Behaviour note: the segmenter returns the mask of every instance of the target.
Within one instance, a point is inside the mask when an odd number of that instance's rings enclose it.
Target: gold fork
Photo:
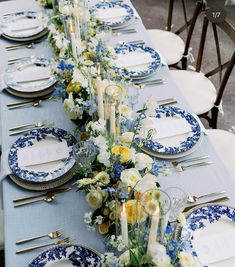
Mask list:
[[[32,241],[38,239],[40,239],[44,237],[49,237],[50,239],[54,239],[60,237],[62,234],[64,230],[63,228],[56,230],[44,235],[38,236],[33,237],[17,241],[16,244],[17,245]]]
[[[207,155],[205,156],[201,156],[192,158],[186,159],[179,161],[172,161],[171,164],[173,167],[177,167],[179,164],[183,163],[196,161],[209,158],[209,156]]]
[[[70,243],[74,241],[74,238],[68,237],[63,239],[62,239],[55,242],[48,243],[40,245],[34,246],[19,250],[16,251],[16,254],[20,254],[23,253],[36,249],[48,246],[58,245],[66,243]]]
[[[212,164],[214,162],[199,162],[201,163],[196,163],[184,166],[180,165],[177,166],[177,170],[181,172],[187,170],[188,168],[195,167],[204,166]]]

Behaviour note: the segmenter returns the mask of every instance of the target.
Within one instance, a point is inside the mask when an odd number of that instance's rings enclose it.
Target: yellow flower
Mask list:
[[[143,209],[141,205],[138,201],[134,200],[130,200],[126,202],[125,205],[126,210],[127,218],[128,223],[134,223],[138,221],[143,222],[146,218],[146,214]]]
[[[81,85],[80,83],[76,81],[77,82],[71,83],[73,82],[70,82],[66,89],[66,91],[68,94],[72,92],[79,93],[79,92],[81,89]]]
[[[116,155],[120,155],[121,157],[120,161],[121,163],[125,163],[131,160],[131,151],[128,147],[124,146],[116,145],[118,146],[114,146],[111,151],[112,153],[112,154]]]
[[[95,65],[94,64],[94,62],[90,60],[87,60],[83,61],[84,65],[89,66]]]
[[[109,215],[109,219],[112,221],[114,221],[116,217],[115,215],[115,211],[112,211]]]
[[[84,54],[83,55],[85,59],[90,60],[94,59],[95,58],[95,54],[91,52],[84,52]]]
[[[109,230],[110,222],[109,221],[104,223],[103,223],[98,226],[99,233],[102,234],[107,234]]]

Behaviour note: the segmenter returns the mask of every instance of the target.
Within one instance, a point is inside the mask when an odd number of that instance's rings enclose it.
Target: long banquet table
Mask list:
[[[91,232],[87,230],[83,219],[84,212],[89,210],[83,192],[77,192],[75,187],[69,192],[58,196],[56,200],[50,204],[42,203],[14,209],[12,200],[17,197],[32,195],[32,192],[19,187],[15,184],[7,177],[3,182],[4,231],[5,235],[5,261],[6,267],[26,266],[29,261],[42,250],[36,250],[16,256],[15,251],[20,247],[15,245],[15,241],[24,238],[36,235],[42,233],[46,233],[58,228],[65,227],[64,236],[73,236],[76,243],[84,244],[101,252],[104,252],[104,245],[102,241],[102,237],[96,232]],[[210,192],[226,190],[227,195],[231,197],[231,200],[225,203],[235,206],[235,200],[234,181],[221,161],[220,157],[216,153],[210,142],[209,137],[204,135],[201,146],[193,154],[193,156],[206,155],[210,155],[210,161],[214,161],[212,165],[198,168],[192,168],[184,172],[180,172],[172,171],[172,174],[168,176],[159,175],[159,181],[163,189],[173,185],[184,189],[187,194],[199,195]],[[16,101],[20,99],[2,91],[0,95],[1,113],[0,111],[1,125],[1,141],[3,156],[18,136],[10,137],[8,129],[22,123],[31,123],[38,120],[47,120],[55,123],[55,127],[62,128],[71,132],[76,128],[75,124],[69,120],[64,112],[62,102],[49,100],[44,102],[40,107],[36,108],[31,107],[8,110],[5,104]],[[164,78],[168,83],[164,85],[150,86],[138,91],[139,93],[136,109],[141,108],[144,103],[151,97],[158,99],[162,99],[174,97],[178,100],[177,106],[190,111],[190,108],[180,91],[175,84],[171,76],[167,66],[162,66],[160,70],[156,73],[156,77]],[[29,56],[33,54],[40,56],[53,57],[52,50],[46,40],[31,49],[24,48],[7,52],[3,46],[10,44],[11,42],[1,38],[0,43],[0,52],[1,56],[0,73],[2,75],[7,65],[7,60],[14,58],[25,56]],[[40,10],[38,3],[32,0],[15,0],[15,1],[0,2],[0,18],[3,14],[16,11],[31,10]],[[114,47],[119,40],[126,41],[144,39],[147,45],[152,46],[147,36],[145,28],[139,17],[130,27],[138,30],[136,34],[122,35],[118,37],[113,37],[110,43]],[[43,243],[45,239],[36,243]],[[72,186],[73,180],[68,186]],[[3,166],[4,160],[1,161]]]

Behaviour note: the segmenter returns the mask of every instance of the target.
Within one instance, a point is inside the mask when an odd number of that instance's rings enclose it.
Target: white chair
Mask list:
[[[187,29],[189,25],[191,29],[188,33],[189,38],[186,38],[190,41],[192,34],[197,18],[199,14],[203,8],[204,4],[202,0],[197,1],[195,10],[193,16],[190,20],[187,20],[186,8],[185,4],[185,0],[182,0],[182,4],[185,24],[181,28],[175,32],[171,32],[172,24],[172,19],[174,0],[169,0],[168,17],[166,30],[155,29],[151,29],[147,30],[148,35],[154,46],[157,51],[159,51],[169,66],[175,66],[181,61],[182,57],[188,58],[188,50],[185,55],[185,44],[183,40],[179,35],[183,30]]]
[[[4,248],[4,240],[3,225],[3,211],[0,206],[0,250],[3,250]]]
[[[209,126],[213,128],[217,128],[218,112],[221,106],[222,97],[228,80],[234,66],[235,62],[235,50],[231,50],[231,58],[224,63],[222,63],[220,48],[221,45],[220,40],[225,40],[218,37],[218,28],[220,28],[231,40],[235,45],[235,28],[228,19],[224,19],[222,22],[218,22],[212,23],[212,28],[213,30],[216,48],[216,52],[215,59],[217,56],[218,63],[218,67],[216,67],[205,74],[201,73],[201,68],[204,49],[208,26],[210,21],[209,22],[210,17],[204,16],[201,37],[196,64],[196,71],[184,70],[171,70],[171,74],[172,74],[175,81],[182,93],[187,100],[191,107],[193,112],[201,117],[205,118],[209,122]],[[219,72],[220,76],[220,85],[217,91],[214,85],[209,78]]]
[[[234,155],[235,149],[235,134],[232,133],[224,130],[218,129],[209,129],[207,131],[210,139],[221,159],[230,172],[234,179],[235,181],[235,159]]]

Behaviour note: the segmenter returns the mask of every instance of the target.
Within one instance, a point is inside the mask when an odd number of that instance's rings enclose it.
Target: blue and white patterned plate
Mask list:
[[[4,75],[4,81],[7,87],[11,88],[18,92],[25,93],[33,93],[41,91],[46,89],[54,85],[57,81],[54,75],[51,74],[51,63],[49,59],[43,58],[34,57],[30,57],[21,60],[7,68]],[[25,74],[26,82],[22,81],[22,76],[23,78]]]
[[[82,245],[70,244],[65,244],[63,245],[59,245],[45,251],[40,254],[29,263],[28,267],[36,267],[59,266],[65,266],[90,267],[100,267],[101,265],[101,259],[98,253],[93,250]]]
[[[164,106],[160,106],[155,109],[155,116],[153,117],[156,122],[161,119],[165,120],[169,120],[169,125],[171,120],[180,119],[185,119],[188,124],[190,125],[191,131],[187,133],[177,136],[173,136],[169,138],[164,139],[164,138],[158,141],[154,140],[151,135],[151,131],[149,132],[150,136],[144,139],[140,136],[142,127],[143,120],[149,118],[145,113],[141,113],[139,117],[136,122],[135,128],[137,135],[135,140],[137,143],[141,142],[144,146],[146,152],[149,151],[156,153],[160,156],[163,155],[175,156],[193,149],[199,141],[201,137],[201,129],[199,124],[195,117],[186,111],[176,107]],[[154,126],[153,131],[154,133]],[[157,138],[157,132],[156,135]]]
[[[198,250],[198,255],[195,249],[201,243],[197,243],[202,238],[208,237],[211,238],[214,232],[216,234],[220,233],[225,233],[235,229],[235,208],[224,205],[220,205],[212,204],[210,205],[204,205],[198,208],[195,208],[187,213],[186,224],[183,228],[179,225],[176,229],[176,238],[191,242],[190,243],[191,245],[192,256],[200,256]],[[216,266],[225,267],[235,266],[235,258],[231,258],[222,260],[217,263],[213,263],[213,266],[218,267]],[[223,240],[224,244],[226,244],[226,240]],[[207,267],[206,262],[203,266]],[[217,250],[216,254],[220,252]]]
[[[1,25],[1,30],[3,34],[7,39],[7,37],[14,38],[28,38],[34,36],[36,36],[46,29],[42,22],[40,12],[28,11],[23,11],[21,12],[16,12],[4,17],[2,20]]]
[[[126,24],[134,17],[134,12],[132,8],[128,5],[120,2],[106,2],[104,3],[99,3],[94,6],[90,9],[90,14],[98,19],[104,24],[109,26],[114,27]],[[109,17],[105,18],[99,18],[99,14],[103,11],[107,14],[112,14],[114,15]],[[120,10],[123,15],[117,16],[116,13],[115,9]]]
[[[75,163],[75,159],[73,155],[73,147],[77,142],[74,136],[62,129],[56,128],[40,128],[38,129],[32,130],[26,133],[17,140],[12,146],[9,152],[8,158],[8,162],[13,174],[14,174],[25,181],[30,182],[39,183],[50,182],[59,178],[66,173],[73,167]],[[53,162],[36,165],[32,166],[24,167],[19,167],[18,162],[17,150],[31,146],[46,146],[49,144],[54,144],[65,140],[69,149],[69,157],[63,160],[58,160]]]
[[[137,79],[144,78],[154,73],[161,65],[161,60],[160,56],[153,48],[140,44],[135,44],[131,43],[133,44],[128,44],[114,48],[117,55],[117,57],[121,55],[127,55],[132,53],[133,57],[133,60],[135,60],[137,65],[133,65],[132,67],[124,67],[126,66],[121,67],[115,66],[114,69],[119,75],[127,77],[134,79]],[[144,64],[142,64],[138,66],[138,54],[142,56],[144,52],[151,60],[151,62]],[[135,69],[132,68],[134,67]]]

